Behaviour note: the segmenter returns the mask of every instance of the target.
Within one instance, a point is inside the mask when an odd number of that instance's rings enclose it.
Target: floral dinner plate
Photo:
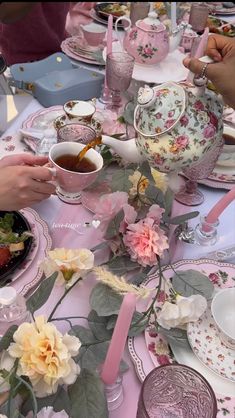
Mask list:
[[[217,328],[212,316],[210,306],[200,319],[196,322],[188,324],[187,331],[188,339],[192,349],[197,357],[207,366],[224,378],[227,378],[235,383],[235,350],[232,350],[226,347],[220,339]]]
[[[161,364],[168,364],[177,359],[172,356],[171,351],[164,338],[155,335],[149,336],[149,348],[147,347],[145,334],[142,334],[128,339],[128,348],[132,359],[136,369],[137,375],[142,382],[150,371]],[[191,350],[191,352],[194,357],[194,363],[187,364],[188,358],[184,359],[183,352],[187,354],[187,350],[177,349],[181,356],[178,360],[182,363],[194,367],[209,381],[216,394],[218,410],[217,418],[221,418],[225,416],[235,416],[235,387],[234,383],[215,374],[200,362]],[[175,263],[173,267],[176,271],[191,269],[198,270],[207,275],[217,288],[230,287],[235,286],[235,265],[207,259],[201,259],[199,260],[183,260]],[[145,283],[146,287],[151,288],[157,284],[157,277],[153,275],[149,277]],[[141,301],[137,309],[141,311],[146,309],[146,302]],[[170,267],[163,273],[167,277],[171,277],[172,271]],[[199,364],[199,370],[194,366]]]

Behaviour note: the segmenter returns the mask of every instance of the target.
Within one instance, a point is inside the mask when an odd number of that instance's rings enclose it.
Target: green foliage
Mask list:
[[[43,280],[39,286],[38,288],[27,301],[26,304],[27,304],[27,308],[32,314],[44,305],[48,299],[51,293],[55,283],[58,274],[59,273],[55,272],[48,278]]]
[[[131,183],[128,176],[133,175],[134,171],[135,170],[129,169],[122,169],[115,171],[115,172],[112,176],[111,186],[112,192],[120,191],[128,193],[131,187]]]
[[[172,283],[174,290],[178,293],[183,296],[188,297],[194,294],[199,294],[203,296],[207,299],[211,299],[214,290],[214,286],[207,276],[195,270],[190,269],[185,271],[180,271],[175,274],[172,279]]]
[[[108,286],[102,283],[98,283],[92,290],[90,297],[90,303],[91,309],[95,310],[99,316],[108,316],[119,313],[120,308],[123,298],[123,297],[118,294]]]
[[[0,353],[3,350],[7,350],[9,346],[13,340],[13,336],[18,327],[16,325],[12,325],[6,332],[3,336],[0,341]]]

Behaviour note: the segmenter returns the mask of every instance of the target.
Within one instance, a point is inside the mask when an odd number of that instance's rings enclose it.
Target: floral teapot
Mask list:
[[[137,21],[134,27],[131,28],[131,20],[127,17],[120,17],[115,24],[115,30],[119,39],[118,22],[125,20],[130,24],[125,29],[127,32],[124,37],[123,44],[123,48],[131,55],[135,58],[135,62],[142,64],[153,65],[165,59],[169,52],[171,52],[176,49],[179,45],[184,31],[185,23],[183,23],[179,26],[170,37],[166,26],[157,19],[158,15],[154,12],[150,12],[147,18]],[[122,43],[121,39],[119,43]]]
[[[102,142],[107,145],[111,146],[121,157],[130,162],[140,162],[144,160],[148,161],[151,167],[155,168],[164,173],[178,172],[187,167],[193,167],[205,158],[205,154],[222,143],[223,126],[222,119],[223,107],[222,102],[215,93],[203,87],[196,87],[191,84],[177,84],[173,82],[168,82],[151,88],[147,86],[139,90],[137,104],[134,114],[134,126],[138,137],[124,142],[116,140],[107,136],[103,136]]]

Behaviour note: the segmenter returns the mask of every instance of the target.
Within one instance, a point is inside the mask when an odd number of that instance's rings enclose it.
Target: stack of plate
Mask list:
[[[105,65],[102,55],[102,46],[95,47],[88,45],[82,36],[74,36],[64,40],[61,45],[62,51],[68,56],[78,61],[86,62],[87,63],[97,65]]]

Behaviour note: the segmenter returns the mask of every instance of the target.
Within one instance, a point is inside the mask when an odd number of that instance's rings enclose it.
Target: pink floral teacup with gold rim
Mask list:
[[[103,167],[103,159],[101,155],[95,150],[91,149],[86,153],[86,157],[94,164],[96,169],[90,172],[80,172],[70,171],[63,168],[56,163],[57,159],[58,158],[65,155],[78,155],[81,150],[86,146],[80,143],[72,142],[62,142],[52,146],[49,153],[49,160],[53,168],[53,172],[55,172],[56,184],[57,182],[56,192],[59,198],[66,203],[75,204],[81,203],[81,192],[95,181],[100,171]]]
[[[76,120],[76,122],[80,122],[86,124],[86,123],[90,123],[94,114],[96,110],[96,108],[93,103],[92,103],[88,101],[70,100],[70,101],[66,102],[63,107],[66,114],[70,120]]]

